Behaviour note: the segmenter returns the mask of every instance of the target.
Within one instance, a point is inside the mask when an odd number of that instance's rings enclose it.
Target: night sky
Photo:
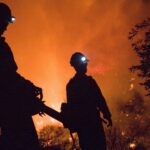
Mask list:
[[[124,100],[128,97],[128,92],[134,88],[140,91],[144,96],[145,92],[144,89],[138,85],[139,80],[135,74],[131,73],[128,68],[134,64],[138,64],[138,58],[131,47],[131,43],[128,39],[128,33],[135,24],[143,21],[145,18],[150,17],[150,0],[70,0],[5,0],[1,1],[9,5],[12,10],[12,14],[16,17],[16,22],[8,27],[6,34],[5,32],[6,39],[12,49],[14,56],[19,68],[18,72],[28,79],[29,79],[37,85],[43,88],[44,96],[47,105],[55,107],[58,111],[61,104],[66,98],[65,86],[74,73],[73,68],[69,65],[69,60],[72,54],[77,51],[83,52],[87,56],[90,61],[89,64],[88,73],[94,77],[98,83],[104,95],[111,110],[116,114],[115,110],[117,101]],[[49,122],[50,118],[45,116],[45,122]],[[35,118],[36,122],[39,122],[39,117]]]

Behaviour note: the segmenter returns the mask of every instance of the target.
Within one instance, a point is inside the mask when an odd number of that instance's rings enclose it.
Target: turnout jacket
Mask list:
[[[91,76],[84,75],[80,75],[80,76],[76,74],[68,83],[66,87],[67,95],[67,101],[72,107],[72,109],[75,109],[78,118],[85,120],[85,123],[90,123],[90,121],[93,121],[93,123],[100,118],[99,113],[100,112],[102,113],[104,118],[110,118],[111,116],[111,114],[106,103],[104,96],[103,96],[101,91],[96,82]]]

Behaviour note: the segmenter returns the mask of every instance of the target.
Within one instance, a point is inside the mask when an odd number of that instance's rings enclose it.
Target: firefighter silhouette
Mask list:
[[[102,94],[101,91],[96,82],[91,76],[86,75],[87,70],[88,60],[82,53],[78,52],[77,52],[72,55],[70,62],[71,66],[73,66],[76,72],[75,76],[71,79],[67,85],[66,89],[67,91],[67,103],[72,111],[69,112],[73,114],[73,116],[75,129],[78,135],[79,139],[80,147],[84,150],[106,150],[106,140],[104,131],[102,123],[102,119],[100,116],[100,112],[102,113],[104,118],[107,120],[107,124],[108,126],[112,126],[111,114],[106,103],[105,99]]]
[[[32,115],[39,113],[41,113],[44,105],[42,99],[42,89],[36,86],[31,82],[20,75],[17,71],[18,68],[16,63],[12,52],[4,37],[3,38],[3,33],[6,31],[9,24],[15,22],[15,17],[12,16],[10,8],[4,3],[0,3],[0,126],[1,130],[0,141],[0,150],[38,150],[39,148],[38,138],[37,135],[32,118]],[[36,97],[39,95],[41,98]]]

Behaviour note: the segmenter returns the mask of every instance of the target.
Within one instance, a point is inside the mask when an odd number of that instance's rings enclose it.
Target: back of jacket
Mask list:
[[[97,119],[99,116],[99,111],[102,112],[104,117],[110,117],[111,115],[106,103],[106,102],[101,92],[101,91],[96,82],[91,76],[83,75],[81,76],[75,75],[69,82],[67,85],[67,101],[71,106],[77,110],[79,116],[81,117],[82,115],[86,117],[87,117],[87,119],[93,118]]]

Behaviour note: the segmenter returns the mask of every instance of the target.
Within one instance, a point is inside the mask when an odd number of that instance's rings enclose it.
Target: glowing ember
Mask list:
[[[72,138],[70,136],[69,138],[69,142],[72,142]]]
[[[136,78],[131,78],[130,82],[131,81],[134,81],[135,79]]]
[[[133,90],[134,86],[133,82],[132,84],[131,82],[129,89],[129,91]]]
[[[130,114],[126,114],[126,117],[130,116],[128,115]]]
[[[124,136],[125,134],[124,130],[123,132],[122,130],[121,135]]]
[[[131,143],[130,142],[129,147],[133,149],[134,147],[135,149],[136,145],[135,143]]]

